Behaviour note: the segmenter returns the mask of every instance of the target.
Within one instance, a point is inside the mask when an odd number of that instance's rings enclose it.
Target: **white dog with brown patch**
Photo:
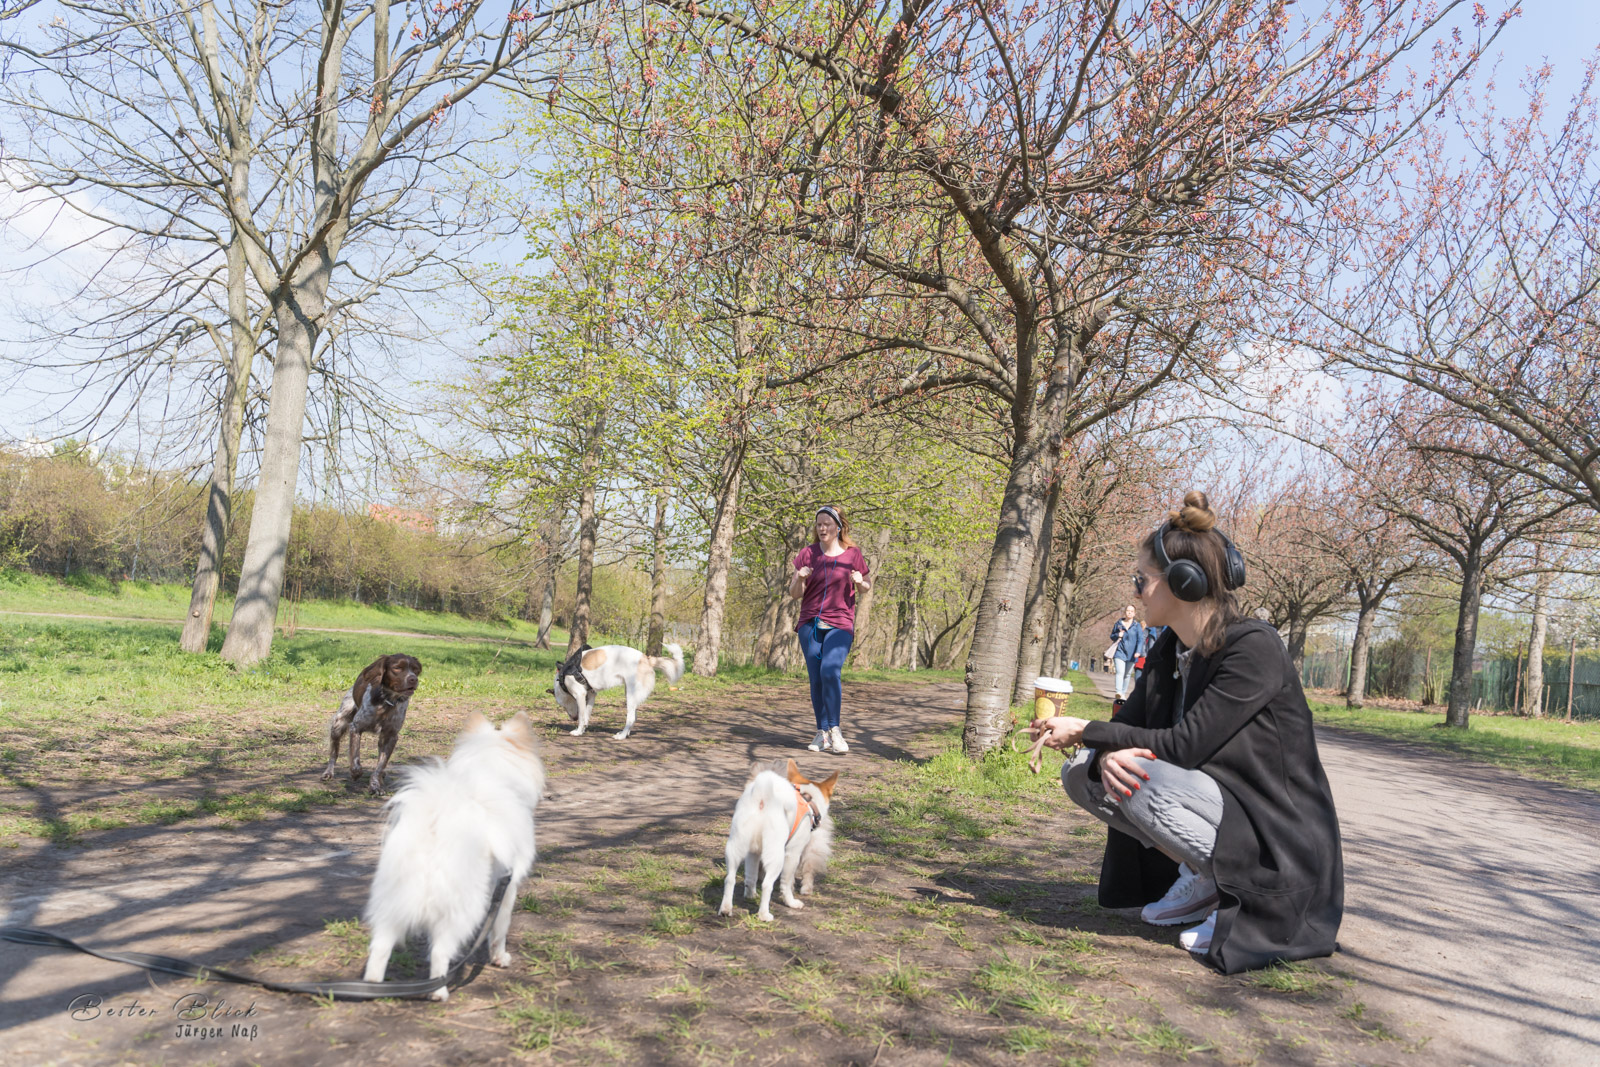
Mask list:
[[[801,894],[813,892],[815,876],[824,871],[831,852],[832,823],[828,815],[833,790],[839,777],[838,771],[819,783],[806,779],[792,759],[753,765],[750,779],[735,808],[726,849],[727,871],[719,914],[731,917],[737,869],[742,859],[745,867],[743,897],[749,899],[758,880],[761,887],[758,918],[771,923],[770,900],[774,886],[778,886],[783,904],[796,910],[805,906],[793,893],[793,883],[798,874]]]
[[[684,672],[683,652],[679,645],[669,644],[663,647],[670,657],[653,657],[629,646],[611,645],[594,648],[582,646],[559,667],[551,691],[561,709],[579,725],[569,733],[579,737],[586,731],[598,692],[621,685],[626,690],[626,720],[624,728],[613,736],[617,740],[627,739],[633,727],[639,707],[652,695],[656,681],[655,671],[666,671],[670,684],[677,684]]]

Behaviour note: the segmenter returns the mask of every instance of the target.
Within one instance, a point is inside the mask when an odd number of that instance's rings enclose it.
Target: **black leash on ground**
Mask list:
[[[500,879],[493,893],[489,909],[474,939],[460,960],[442,978],[432,978],[373,982],[361,980],[313,982],[280,982],[252,977],[167,956],[133,952],[109,952],[93,949],[46,930],[24,927],[0,927],[0,940],[23,944],[72,949],[99,958],[176,976],[257,986],[276,992],[326,997],[338,1000],[362,1001],[384,998],[418,998],[430,995],[442,985],[456,986],[469,960],[484,941],[509,884],[508,876]]]

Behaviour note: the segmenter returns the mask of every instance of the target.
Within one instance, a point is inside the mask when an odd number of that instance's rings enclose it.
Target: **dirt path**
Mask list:
[[[1429,1048],[1449,1063],[1482,1065],[1505,1063],[1575,1064],[1600,1061],[1600,797],[1412,747],[1346,732],[1320,731],[1320,751],[1333,788],[1344,838],[1347,896],[1339,960],[1364,981],[1364,1004],[1421,1024],[1431,1036]],[[1090,675],[1104,696],[1112,695],[1109,675]]]
[[[502,644],[528,648],[537,647],[532,641],[484,636],[460,636],[380,629],[339,628],[297,625],[296,631],[401,637],[474,644]],[[0,615],[126,623],[135,622],[171,625],[183,625],[183,618],[114,616],[47,612],[0,610]]]
[[[432,1064],[508,1062],[986,1064],[1214,1062],[1232,1064],[1587,1062],[1595,1052],[1595,904],[1584,897],[1600,872],[1593,800],[1488,772],[1331,736],[1324,747],[1346,827],[1349,898],[1343,953],[1284,992],[1213,974],[1174,947],[1175,937],[1092,905],[1101,831],[1088,817],[1063,807],[1011,813],[965,796],[913,798],[892,788],[911,771],[893,762],[930,753],[929,731],[960,718],[959,686],[856,686],[848,692],[859,713],[848,757],[815,756],[797,748],[808,713],[799,687],[659,693],[628,743],[611,741],[603,707],[598,731],[580,739],[553,732],[546,746],[553,793],[539,812],[541,863],[512,929],[516,961],[509,971],[486,970],[444,1006],[414,1003],[317,1005],[309,1000],[161,979],[79,955],[0,944],[0,1064],[107,1063]],[[355,800],[238,825],[201,821],[105,832],[74,848],[28,842],[8,854],[0,880],[0,923],[45,926],[100,946],[180,955],[284,978],[356,975],[365,945],[357,924],[377,850],[378,806]],[[804,912],[780,911],[775,925],[713,917],[727,817],[750,760],[786,753],[841,770],[838,864]],[[200,1036],[173,1023],[175,1001],[191,992],[227,1002]]]

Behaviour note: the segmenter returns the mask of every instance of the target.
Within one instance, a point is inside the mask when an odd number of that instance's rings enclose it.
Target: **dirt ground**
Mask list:
[[[1177,930],[1156,930],[1093,903],[1103,830],[1050,787],[1018,800],[943,787],[918,765],[940,750],[963,705],[958,685],[857,685],[847,688],[848,756],[805,753],[810,717],[803,685],[682,692],[660,690],[628,742],[612,741],[617,701],[603,701],[596,725],[581,739],[559,732],[553,708],[532,709],[546,730],[551,794],[538,812],[541,859],[512,926],[513,966],[483,969],[444,1006],[424,1002],[326,1003],[232,986],[168,980],[77,954],[0,944],[0,1063],[303,1064],[593,1063],[1002,1064],[1171,1062],[1273,1064],[1456,1062],[1433,1040],[1444,1028],[1383,1007],[1406,1004],[1338,957],[1305,968],[1223,978],[1176,948]],[[212,818],[94,833],[65,846],[31,838],[6,852],[0,892],[4,923],[48,927],[97,946],[170,954],[286,979],[358,977],[367,942],[358,920],[379,843],[379,802],[355,795],[340,803],[265,814],[241,825]],[[751,761],[793,754],[815,778],[838,768],[836,863],[801,912],[775,906],[776,923],[717,917],[726,823]],[[412,716],[433,725],[401,739],[402,757],[426,755],[467,708],[419,699]],[[316,786],[321,754],[309,744],[297,777]],[[175,1014],[197,996],[205,1003],[187,1024]]]

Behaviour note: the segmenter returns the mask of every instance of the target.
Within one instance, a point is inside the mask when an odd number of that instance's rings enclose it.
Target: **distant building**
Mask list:
[[[430,533],[434,532],[435,526],[434,518],[420,511],[410,510],[374,503],[369,505],[369,517],[378,521],[421,532]]]

